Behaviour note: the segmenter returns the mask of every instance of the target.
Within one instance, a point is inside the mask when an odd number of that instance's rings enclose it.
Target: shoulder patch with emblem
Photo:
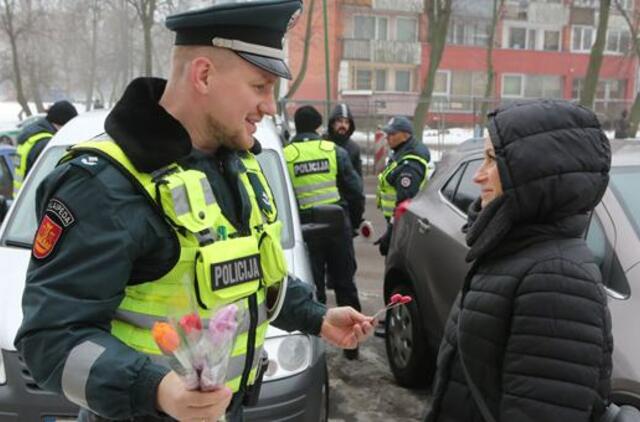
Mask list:
[[[69,162],[74,167],[83,169],[90,174],[94,176],[101,172],[108,164],[107,160],[96,155],[90,154],[83,154],[75,158]]]
[[[39,260],[43,260],[50,257],[55,253],[56,247],[66,231],[76,223],[76,219],[71,211],[60,199],[52,198],[47,205],[44,215],[41,221],[35,237],[32,249],[33,257]]]

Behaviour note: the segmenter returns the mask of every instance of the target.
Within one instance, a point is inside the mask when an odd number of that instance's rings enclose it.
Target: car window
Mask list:
[[[461,179],[452,202],[458,208],[466,214],[470,205],[480,194],[480,189],[478,185],[473,182],[473,178],[478,168],[479,168],[483,160],[473,160],[468,162]]]
[[[607,250],[607,240],[601,223],[598,217],[594,214],[591,220],[586,237],[586,243],[591,250],[599,267],[603,270],[603,265],[605,261]]]
[[[45,152],[37,167],[33,169],[34,174],[30,176],[27,182],[23,187],[24,190],[15,204],[15,209],[7,226],[3,243],[10,245],[30,248],[37,228],[37,222],[35,210],[35,196],[38,185],[55,166],[65,152],[66,147],[52,147]],[[286,180],[280,163],[280,159],[276,151],[266,149],[257,156],[273,192],[278,210],[279,218],[283,223],[281,242],[284,248],[290,248],[294,245],[291,214],[287,190]]]
[[[611,168],[610,186],[615,195],[635,230],[637,235],[640,236],[640,197],[637,188],[640,183],[640,166],[625,166]]]
[[[13,189],[13,180],[10,169],[7,163],[7,161],[4,157],[0,157],[0,194],[6,198],[11,198]]]
[[[466,162],[465,164],[460,165],[454,174],[449,179],[441,190],[441,192],[448,201],[452,202],[458,185],[461,177],[466,166]]]
[[[39,160],[39,164],[32,169],[32,173],[23,186],[20,195],[14,205],[15,209],[12,213],[11,220],[8,222],[3,243],[9,245],[30,248],[37,228],[37,223],[35,207],[35,197],[37,188],[46,175],[52,170],[63,155],[67,148],[59,146],[50,148],[44,152]]]
[[[595,260],[599,267],[603,278],[603,284],[608,288],[616,292],[626,298],[630,293],[630,287],[624,271],[614,250],[606,235],[602,224],[599,218],[594,214],[587,231],[586,240],[587,245],[593,253]]]

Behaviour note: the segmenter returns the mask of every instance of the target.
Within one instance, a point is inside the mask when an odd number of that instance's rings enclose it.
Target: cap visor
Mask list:
[[[277,76],[284,78],[289,80],[292,79],[291,73],[287,65],[282,60],[243,52],[235,52],[240,56],[254,65]]]
[[[396,132],[397,131],[388,126],[384,126],[382,129],[383,132],[387,134],[392,134]]]

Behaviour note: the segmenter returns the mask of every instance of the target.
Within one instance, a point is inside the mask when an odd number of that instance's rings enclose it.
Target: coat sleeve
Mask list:
[[[168,370],[151,362],[149,358],[125,345],[109,333],[113,316],[122,299],[138,249],[137,237],[142,228],[128,227],[121,215],[131,211],[130,204],[118,203],[97,176],[68,164],[55,170],[38,189],[37,211],[40,223],[33,249],[22,300],[24,318],[15,340],[16,347],[23,357],[36,382],[46,390],[62,394],[71,401],[109,419],[125,419],[144,414],[157,414],[155,407],[157,386]]]
[[[338,169],[337,180],[338,188],[341,198],[347,203],[350,220],[353,228],[357,228],[361,224],[365,203],[365,197],[363,193],[363,186],[362,179],[354,169],[348,154],[343,148],[336,146],[336,150]]]
[[[600,399],[601,380],[610,376],[612,344],[610,318],[606,302],[606,297],[596,270],[590,271],[582,266],[564,259],[555,259],[536,264],[523,278],[518,288],[514,299],[510,332],[507,342],[502,372],[502,391],[499,421],[542,422],[590,421],[593,407]]]
[[[308,334],[319,335],[323,319],[327,311],[326,306],[314,300],[312,288],[293,276],[289,276],[286,294],[281,312],[272,324],[278,328],[291,332],[297,330]]]

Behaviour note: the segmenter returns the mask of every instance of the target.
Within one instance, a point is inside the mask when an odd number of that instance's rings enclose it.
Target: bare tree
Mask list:
[[[152,28],[155,23],[155,15],[157,3],[156,0],[128,0],[126,1],[134,7],[142,25],[144,42],[145,74],[147,76],[152,76],[152,62],[153,64],[152,55],[152,36],[151,32]]]
[[[611,5],[611,0],[600,0],[599,13],[599,19],[596,38],[595,42],[591,50],[589,63],[580,98],[580,104],[587,107],[592,108],[593,106],[600,70],[603,58],[603,53],[606,41],[608,19]]]
[[[299,71],[287,94],[285,96],[286,99],[291,99],[303,81],[306,74],[311,40],[313,33],[312,29],[313,25],[313,16],[315,0],[310,0],[309,4],[306,8],[308,12],[305,31],[303,53],[302,63]]]
[[[640,59],[640,41],[637,37],[640,35],[638,26],[640,22],[637,18],[633,19],[625,9],[619,0],[615,0],[616,7],[627,23],[631,36],[633,53]],[[640,120],[640,92],[637,92],[629,114],[629,132],[633,137],[637,133]]]
[[[413,122],[415,135],[418,139],[422,139],[424,124],[430,106],[436,73],[444,50],[446,40],[449,21],[451,13],[452,0],[424,0],[425,8],[427,12],[428,20],[428,41],[430,48],[428,69],[414,114]]]
[[[97,55],[98,40],[99,24],[101,20],[102,8],[103,1],[99,0],[91,0],[88,5],[89,9],[90,23],[90,45],[89,52],[88,75],[86,82],[85,93],[85,110],[90,110],[94,95],[94,91],[96,82]]]
[[[487,56],[486,60],[487,68],[487,80],[484,93],[484,97],[481,106],[480,113],[481,125],[484,126],[490,99],[493,97],[495,72],[493,65],[493,51],[494,47],[497,23],[504,4],[505,0],[493,0],[492,17],[488,30],[487,51]]]
[[[31,29],[31,1],[24,2],[13,0],[1,0],[2,12],[0,15],[0,28],[7,36],[10,44],[13,68],[13,80],[16,91],[17,100],[20,105],[27,116],[32,115],[25,92],[21,72],[19,50],[18,46],[20,37]],[[21,20],[17,17],[18,12],[22,14],[23,19]]]

